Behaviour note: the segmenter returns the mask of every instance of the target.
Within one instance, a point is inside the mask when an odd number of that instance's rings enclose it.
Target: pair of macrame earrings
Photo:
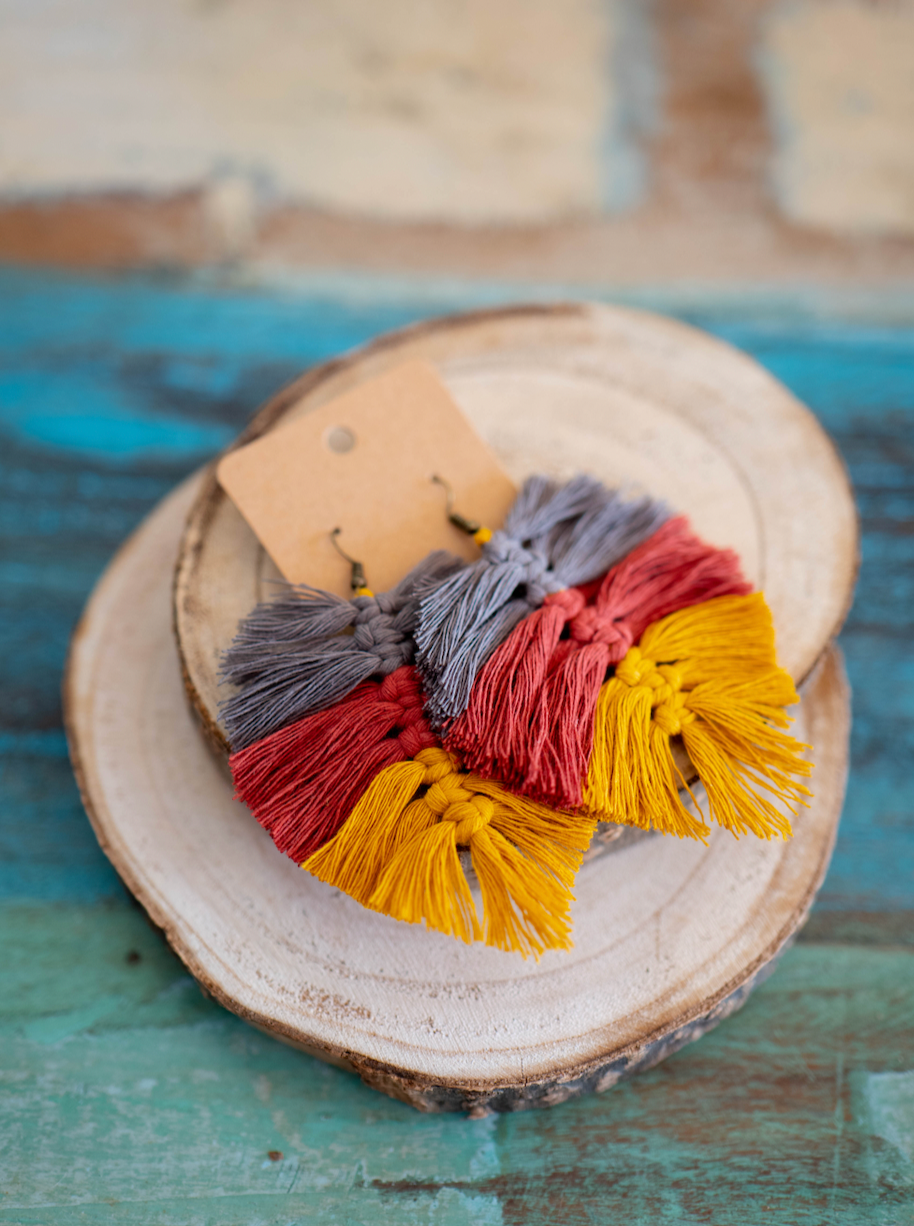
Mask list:
[[[224,658],[224,677],[240,688],[224,707],[236,788],[281,849],[314,874],[386,914],[524,953],[567,945],[573,875],[599,819],[701,838],[710,830],[680,799],[689,781],[676,766],[670,739],[679,736],[707,793],[711,818],[737,833],[790,834],[789,818],[808,791],[792,777],[810,773],[796,742],[786,734],[785,707],[798,700],[789,677],[776,665],[771,617],[760,594],[750,595],[733,552],[708,547],[661,504],[645,498],[631,503],[586,476],[561,485],[536,476],[526,481],[501,530],[490,534],[448,509],[452,522],[478,536],[482,557],[469,566],[445,553],[432,554],[391,592],[372,597],[354,565],[352,601],[301,586],[254,610]],[[483,922],[479,920],[459,854],[468,848],[483,896]]]

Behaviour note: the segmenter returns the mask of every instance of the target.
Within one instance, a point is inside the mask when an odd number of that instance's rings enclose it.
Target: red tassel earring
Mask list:
[[[372,780],[385,767],[413,757],[438,743],[423,715],[424,695],[416,668],[405,664],[381,681],[368,680],[335,706],[312,713],[231,755],[229,760],[238,799],[244,801],[281,850],[300,864],[335,834]]]

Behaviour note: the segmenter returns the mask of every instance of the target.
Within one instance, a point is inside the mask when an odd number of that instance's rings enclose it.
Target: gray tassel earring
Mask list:
[[[465,565],[462,560],[444,550],[431,553],[394,588],[376,596],[366,587],[363,566],[343,553],[337,539],[340,529],[331,534],[335,547],[351,566],[353,599],[347,601],[331,593],[303,585],[287,585],[278,597],[261,603],[241,624],[234,640],[222,657],[221,679],[239,689],[221,705],[221,715],[233,750],[237,751],[304,716],[334,704],[370,677],[386,677],[414,659],[414,632],[420,592],[427,592]]]

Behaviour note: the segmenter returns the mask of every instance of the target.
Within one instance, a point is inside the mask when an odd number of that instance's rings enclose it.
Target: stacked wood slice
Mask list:
[[[729,346],[681,324],[643,313],[590,304],[509,309],[422,323],[306,373],[258,412],[239,444],[286,423],[408,359],[432,361],[462,409],[517,482],[533,471],[565,478],[584,469],[606,482],[663,497],[709,542],[737,549],[748,578],[765,593],[775,618],[779,661],[801,686],[796,735],[815,746],[814,798],[788,842],[740,840],[716,829],[707,847],[603,828],[595,847],[577,878],[573,951],[548,953],[538,962],[457,941],[368,912],[286,861],[232,793],[219,714],[218,661],[242,617],[268,593],[275,569],[209,469],[167,499],[120,552],[97,588],[75,635],[65,689],[72,750],[86,805],[103,846],[121,875],[208,993],[286,1042],[358,1071],[369,1084],[426,1110],[513,1110],[607,1087],[698,1037],[742,1002],[804,919],[827,867],[844,795],[849,711],[840,655],[832,643],[850,602],[857,563],[857,518],[843,465],[812,414],[758,365]]]

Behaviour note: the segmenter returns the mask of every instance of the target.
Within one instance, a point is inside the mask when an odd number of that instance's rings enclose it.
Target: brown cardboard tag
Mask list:
[[[476,543],[447,520],[445,489],[431,480],[434,473],[446,479],[455,493],[455,510],[491,528],[499,527],[517,491],[486,444],[478,437],[431,366],[417,361],[401,365],[224,457],[217,467],[218,478],[286,579],[350,596],[350,568],[332,545],[330,533],[339,526],[338,544],[352,557],[364,563],[368,586],[377,593],[391,588],[433,549],[445,548],[472,562],[480,555]]]

